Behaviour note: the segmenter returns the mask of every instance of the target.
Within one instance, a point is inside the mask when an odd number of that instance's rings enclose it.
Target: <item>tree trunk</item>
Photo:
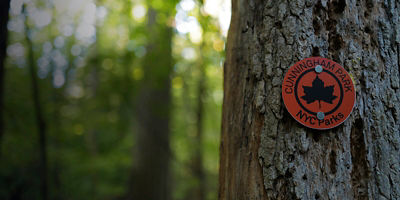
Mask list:
[[[2,147],[2,138],[4,134],[4,120],[3,116],[4,108],[4,87],[5,67],[5,63],[8,34],[7,23],[8,23],[9,15],[10,0],[4,0],[0,2],[0,157],[1,159]]]
[[[40,159],[39,164],[39,173],[41,184],[41,196],[43,200],[48,200],[48,185],[47,176],[48,172],[47,167],[47,148],[46,125],[40,100],[40,93],[38,80],[37,75],[36,63],[34,59],[34,53],[32,40],[29,37],[29,29],[27,21],[27,16],[25,22],[25,33],[27,45],[28,53],[28,58],[27,62],[31,79],[32,97],[33,103],[38,134],[39,154]],[[26,15],[25,9],[25,5],[23,6],[24,14]]]
[[[134,170],[132,179],[133,183],[132,188],[132,195],[131,199],[140,200],[170,200],[170,195],[169,162],[171,153],[169,143],[169,134],[170,136],[169,124],[171,99],[170,88],[170,78],[173,66],[171,45],[172,41],[172,29],[165,23],[161,23],[157,20],[157,11],[149,7],[148,16],[148,29],[149,37],[146,56],[144,58],[143,77],[140,90],[137,98],[136,117],[138,124],[138,130],[136,140],[136,153],[134,159]]]
[[[198,184],[196,185],[193,196],[194,196],[193,200],[205,200],[206,194],[206,178],[204,170],[203,161],[203,132],[204,104],[203,100],[205,96],[206,92],[206,65],[204,61],[203,55],[200,55],[201,57],[198,62],[199,62],[199,73],[200,71],[197,89],[197,100],[196,105],[197,103],[196,114],[196,128],[194,148],[193,165],[193,172]],[[200,52],[204,51],[203,50],[204,42],[200,46]]]
[[[400,2],[387,0],[377,1],[333,0],[329,1],[303,0],[284,1],[232,0],[232,20],[228,38],[227,55],[224,71],[224,96],[221,150],[219,199],[400,199],[400,115],[399,69],[400,65],[400,24],[399,20]],[[355,82],[357,99],[355,107],[349,118],[341,125],[331,130],[317,131],[303,127],[292,118],[285,108],[281,96],[281,85],[285,72],[297,61],[312,56],[319,56],[329,58],[343,65],[346,70],[350,72]]]

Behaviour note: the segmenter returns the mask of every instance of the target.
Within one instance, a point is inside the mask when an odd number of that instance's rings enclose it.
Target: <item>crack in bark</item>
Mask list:
[[[398,70],[398,74],[399,84],[400,86],[400,44],[398,44],[397,47],[397,53],[398,59],[397,57]],[[398,34],[400,34],[399,32]]]
[[[359,118],[355,120],[352,128],[350,136],[350,141],[352,161],[353,167],[351,172],[352,182],[352,186],[354,197],[354,199],[368,199],[368,180],[369,178],[367,160],[367,153],[366,151],[363,130],[363,120]]]
[[[330,163],[329,163],[331,175],[332,173],[333,175],[336,174],[337,170],[336,168],[337,166],[336,160],[337,156],[335,151],[333,149],[329,155],[329,159]]]

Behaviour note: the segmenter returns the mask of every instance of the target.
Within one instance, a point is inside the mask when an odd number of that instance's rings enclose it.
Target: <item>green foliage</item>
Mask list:
[[[31,83],[28,68],[29,62],[27,58],[28,46],[25,39],[25,28],[33,45],[35,65],[38,70],[40,98],[47,129],[47,140],[49,199],[124,199],[129,192],[130,177],[135,160],[133,152],[137,125],[135,117],[136,96],[144,84],[161,84],[156,75],[168,69],[153,68],[150,74],[145,72],[144,62],[151,62],[155,65],[170,62],[174,63],[173,73],[170,78],[172,94],[171,136],[170,141],[173,152],[171,164],[172,171],[171,184],[174,199],[187,199],[198,186],[199,181],[193,172],[194,147],[197,143],[196,126],[202,126],[201,154],[206,183],[206,199],[217,199],[220,126],[222,103],[222,68],[225,38],[222,34],[216,19],[201,11],[203,5],[197,1],[194,8],[186,12],[187,17],[193,16],[201,31],[199,36],[192,33],[183,33],[176,29],[175,16],[179,11],[178,0],[164,1],[160,0],[142,1],[138,0],[126,1],[118,0],[86,1],[38,0],[26,2],[26,13],[17,7],[19,0],[13,0],[14,8],[10,10],[9,40],[4,101],[5,134],[1,142],[0,169],[0,199],[40,199],[39,146],[36,121],[32,99]],[[148,27],[147,16],[150,7],[158,12],[156,23],[167,24],[168,28],[153,30]],[[146,48],[154,42],[161,43],[161,48],[170,48],[174,59],[168,60],[166,55],[160,55],[157,50],[147,52]],[[198,103],[199,99],[204,107],[201,125],[196,119]],[[172,34],[172,41],[156,40],[156,36]],[[199,84],[204,84],[205,92],[200,95],[198,91]],[[28,27],[24,26],[25,13],[27,20]],[[200,77],[205,77],[202,83]]]

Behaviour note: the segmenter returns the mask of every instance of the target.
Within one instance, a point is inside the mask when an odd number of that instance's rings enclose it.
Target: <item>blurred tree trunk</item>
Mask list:
[[[40,93],[38,80],[37,75],[36,63],[34,57],[33,43],[29,36],[29,28],[27,22],[27,16],[25,19],[25,33],[27,45],[28,53],[28,57],[27,64],[29,68],[29,72],[31,77],[31,83],[33,104],[34,108],[36,124],[38,129],[38,138],[40,162],[39,169],[39,173],[41,184],[41,194],[42,200],[48,200],[48,185],[47,176],[48,172],[47,167],[47,152],[46,123],[43,114],[42,106],[40,102]],[[24,13],[26,16],[26,9],[24,4]]]
[[[53,106],[52,111],[52,119],[48,121],[49,126],[51,126],[54,128],[48,127],[48,137],[49,151],[55,154],[55,155],[59,155],[62,151],[63,142],[65,138],[64,122],[63,117],[61,111],[63,106],[67,105],[68,100],[65,96],[66,92],[71,80],[69,74],[75,67],[73,62],[69,62],[65,71],[65,83],[59,88],[52,87],[52,96],[54,108]],[[65,199],[65,195],[62,187],[61,176],[64,170],[63,167],[62,162],[64,158],[60,157],[51,157],[49,156],[48,160],[51,161],[51,167],[49,167],[49,177],[52,177],[49,180],[49,199],[54,199],[61,200]],[[73,57],[70,51],[63,52],[67,55],[68,60],[73,60]],[[52,84],[55,77],[54,78],[54,73],[50,73],[53,74],[53,78],[49,80],[48,84]],[[55,71],[55,64],[51,67],[53,68],[51,72]],[[50,37],[49,41],[53,41],[54,37]]]
[[[166,22],[162,23],[157,19],[157,11],[149,7],[148,14],[148,42],[146,54],[143,64],[143,77],[136,103],[136,119],[138,123],[138,130],[135,142],[137,147],[134,159],[134,170],[132,180],[132,194],[131,199],[140,200],[170,200],[170,175],[169,164],[171,151],[170,150],[169,141],[170,129],[169,125],[171,101],[170,88],[170,78],[173,64],[171,47],[172,37],[172,28],[168,26]]]
[[[8,25],[9,14],[10,0],[4,0],[0,2],[0,156],[1,158],[2,148],[2,140],[4,133],[4,100],[4,87],[5,67],[5,63],[8,34],[7,23]]]
[[[233,0],[232,22],[228,36],[227,55],[224,73],[224,94],[220,170],[219,199],[235,199],[400,199],[400,92],[399,88],[400,46],[400,24],[399,20],[400,2],[392,0],[375,1],[371,0],[363,1],[337,0],[326,1],[306,0],[285,1]],[[342,64],[353,76],[356,86],[357,99],[355,109],[345,123],[336,128],[325,131],[314,131],[299,124],[288,114],[281,99],[281,83],[288,68],[297,61],[311,56],[320,56],[330,58]]]
[[[93,99],[99,98],[100,74],[99,76],[100,71],[100,67],[99,69],[100,63],[99,56],[97,56],[93,59],[92,68],[89,75],[90,79],[88,87],[88,89],[91,93]],[[98,149],[97,139],[98,131],[96,127],[92,127],[86,132],[85,137],[85,141],[88,152],[91,159],[95,159],[99,156]],[[89,192],[93,197],[96,196],[98,187],[98,174],[96,170],[93,170],[88,176],[90,180],[90,187]],[[97,30],[96,34],[96,38],[99,39],[99,35]],[[95,55],[100,55],[99,52],[96,52]],[[94,109],[94,112],[98,112],[97,109]]]
[[[193,167],[194,175],[198,182],[195,189],[194,194],[194,200],[204,200],[206,193],[206,182],[203,163],[203,126],[204,108],[204,104],[203,100],[205,96],[206,92],[206,78],[205,67],[204,59],[202,55],[200,55],[199,64],[199,72],[200,70],[197,92],[197,97],[196,120],[196,128],[194,152]],[[200,48],[200,53],[202,53],[204,44],[203,42]]]
[[[63,124],[63,120],[61,114],[61,110],[62,106],[66,104],[66,100],[64,96],[65,88],[67,81],[67,77],[65,83],[61,88],[53,88],[53,100],[54,106],[52,114],[52,122],[50,122],[54,128],[53,134],[49,133],[49,145],[53,146],[50,151],[54,152],[56,155],[60,155],[63,142],[62,138],[64,135]],[[49,169],[49,173],[51,178],[50,180],[49,197],[51,199],[53,198],[59,200],[63,200],[64,198],[63,189],[62,191],[61,175],[63,171],[62,161],[63,157],[53,157],[49,156],[49,161],[54,160],[51,162],[53,166]]]

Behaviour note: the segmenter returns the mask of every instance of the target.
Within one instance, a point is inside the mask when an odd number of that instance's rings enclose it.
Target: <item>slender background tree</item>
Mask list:
[[[136,153],[134,157],[135,162],[133,171],[132,182],[132,188],[133,194],[132,199],[171,199],[171,190],[169,182],[171,181],[170,172],[170,160],[171,156],[170,143],[170,128],[171,98],[171,75],[173,63],[172,56],[172,29],[165,21],[160,23],[157,19],[161,14],[162,11],[154,9],[149,4],[147,24],[148,31],[150,34],[148,38],[149,42],[146,48],[147,53],[143,61],[143,76],[140,91],[137,97],[136,119],[138,120],[138,133],[136,141],[137,145]],[[163,18],[168,19],[170,15],[168,15]]]
[[[7,25],[9,17],[9,12],[8,12],[10,5],[10,0],[5,0],[0,3],[0,9],[1,7],[0,14],[1,12],[0,19],[0,157],[1,159],[2,147],[2,140],[4,132],[4,121],[3,117],[4,113],[3,114],[4,108],[4,86],[5,68],[5,64],[6,52],[8,36]]]
[[[47,128],[46,121],[44,117],[44,112],[41,100],[40,88],[37,75],[37,66],[35,60],[34,50],[34,46],[32,41],[30,37],[31,30],[27,22],[27,16],[25,19],[25,33],[27,46],[28,58],[28,63],[29,71],[31,82],[32,98],[35,116],[36,125],[37,127],[39,156],[39,170],[41,186],[41,198],[44,200],[48,199],[48,172],[47,139]],[[24,11],[27,9],[23,5],[22,10]]]

